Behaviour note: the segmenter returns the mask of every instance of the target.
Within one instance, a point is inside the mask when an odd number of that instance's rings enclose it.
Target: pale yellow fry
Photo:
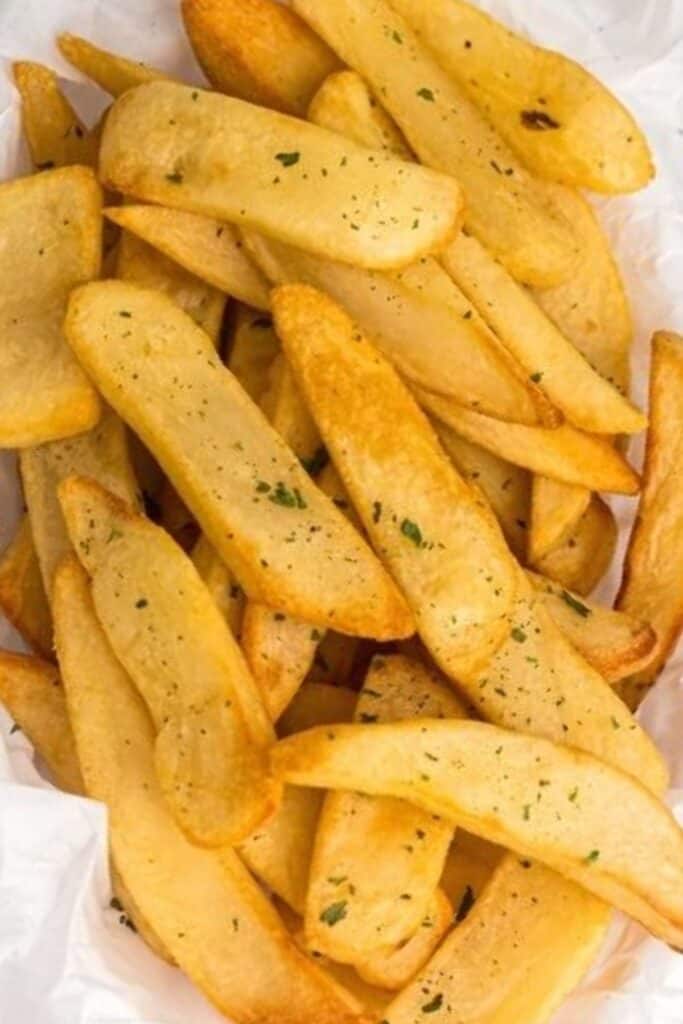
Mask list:
[[[72,476],[60,485],[59,496],[74,548],[92,579],[93,601],[111,645],[145,700],[156,726],[155,761],[161,788],[177,822],[195,842],[208,846],[220,846],[248,835],[275,805],[273,787],[267,775],[265,748],[274,736],[257,690],[238,647],[190,560],[165,532],[92,481]]]
[[[24,515],[20,521],[14,536],[0,556],[0,609],[26,642],[42,656],[49,659],[53,658],[52,643],[52,618],[43,583],[28,516]]]
[[[339,961],[361,966],[386,958],[417,932],[430,909],[453,834],[452,826],[397,800],[377,800],[352,792],[327,794],[317,830],[310,872],[305,915],[305,931],[308,947]],[[386,722],[412,718],[462,717],[465,712],[461,703],[440,678],[417,662],[397,655],[375,658],[364,681],[354,716],[356,722]]]
[[[119,282],[101,282],[73,294],[66,329],[72,346],[107,398],[152,451],[205,532],[250,597],[317,625],[379,639],[400,638],[411,634],[414,624],[405,602],[385,570],[343,515],[313,484],[308,475],[231,374],[218,362],[208,337],[166,296]]]
[[[0,218],[3,240],[0,256],[0,277],[3,283],[0,312],[0,447],[23,447],[85,431],[96,423],[101,409],[97,396],[62,337],[62,323],[70,289],[98,276],[101,252],[100,191],[92,171],[82,167],[68,167],[0,184]]]
[[[658,635],[658,647],[647,667],[632,679],[625,680],[618,689],[631,708],[637,707],[671,654],[683,624],[683,590],[681,586],[683,559],[683,528],[681,524],[683,485],[683,338],[678,334],[659,332],[653,338],[650,389],[650,427],[647,440],[643,492],[626,556],[621,587],[617,602],[618,609],[649,620]]]
[[[307,115],[312,122],[346,137],[368,148],[382,150],[406,160],[413,160],[414,156],[401,132],[391,118],[372,96],[364,80],[355,71],[343,70],[331,74],[322,85],[311,102]]]
[[[207,217],[165,207],[133,204],[107,208],[102,212],[114,223],[133,233],[194,275],[226,294],[259,309],[269,309],[269,287],[266,280],[244,252],[243,244],[232,226]]]
[[[307,287],[291,285],[272,293],[276,325],[285,351],[335,465],[372,542],[400,584],[415,614],[420,634],[455,677],[464,666],[484,663],[501,643],[506,631],[506,618],[515,598],[515,572],[495,520],[447,460],[431,428],[394,370],[337,305],[321,293]]]
[[[266,1024],[361,1024],[354,1001],[319,969],[295,949],[273,907],[231,850],[207,851],[188,842],[168,811],[155,776],[154,729],[131,681],[114,656],[96,616],[82,570],[70,563],[57,575],[56,596],[58,644],[70,714],[88,795],[107,804],[112,858],[124,884],[177,963],[219,1010],[240,1024],[251,1024],[257,1017]]]
[[[534,380],[538,382],[550,399],[575,426],[594,433],[612,434],[637,432],[646,426],[648,420],[617,389],[592,368],[583,356],[544,313],[528,294],[485,249],[476,238],[462,235],[441,254],[444,266],[490,326]]]
[[[164,72],[136,61],[100,48],[82,37],[68,33],[63,33],[57,37],[57,45],[63,57],[70,63],[112,96],[116,97],[128,90],[150,81],[170,78]]]
[[[280,349],[279,340],[272,326],[272,320],[270,316],[240,304],[237,308],[232,330],[230,354],[227,363],[228,367],[251,398],[258,403],[269,386],[269,375],[271,366]]]
[[[234,635],[239,638],[243,616],[245,603],[243,591],[228,568],[218,556],[214,548],[203,534],[195,544],[192,550],[192,560],[199,574],[217,606]]]
[[[533,478],[528,553],[529,563],[535,564],[559,545],[576,526],[591,502],[591,492],[586,488],[537,475]]]
[[[139,505],[140,501],[137,485],[128,454],[128,444],[125,425],[111,409],[105,408],[99,423],[93,430],[75,437],[25,449],[20,454],[21,480],[30,518],[32,535],[39,563],[46,594],[51,598],[54,573],[59,563],[72,549],[57,495],[58,484],[72,475],[80,475],[95,480],[105,488],[131,505]]]
[[[304,116],[310,99],[326,76],[339,66],[338,57],[290,10],[273,0],[183,0],[181,7],[185,28],[197,58],[212,86],[219,91],[290,114]]]
[[[501,421],[466,408],[411,384],[411,389],[422,406],[446,427],[511,463],[563,482],[585,486],[595,490],[635,495],[639,488],[639,477],[621,454],[612,447],[606,439],[580,431],[567,424],[551,429]]]
[[[586,510],[575,525],[558,545],[544,556],[534,562],[534,568],[566,587],[584,595],[589,594],[598,584],[610,567],[618,539],[618,529],[615,517],[609,506],[598,495],[593,495]]]
[[[123,232],[117,248],[115,275],[118,279],[161,292],[171,298],[207,333],[214,343],[218,344],[227,297],[133,234]]]
[[[442,281],[427,267],[428,288],[416,282],[417,270],[399,277],[374,274],[362,269],[324,260],[248,231],[245,239],[254,257],[271,281],[276,284],[305,283],[324,291],[340,304],[405,376],[421,386],[478,410],[486,411],[503,419],[533,424],[547,411],[539,406],[534,388],[483,322],[470,315],[471,307],[462,295],[462,309],[443,303]],[[429,344],[420,344],[419,338],[429,338]]]
[[[649,623],[626,612],[607,608],[589,601],[547,578],[533,573],[529,573],[532,584],[542,596],[547,610],[566,638],[604,678],[613,683],[636,671],[646,663],[656,649],[657,635]]]
[[[115,102],[107,117],[100,150],[100,174],[112,188],[145,200],[249,226],[323,256],[376,269],[399,267],[447,244],[461,225],[462,197],[458,184],[448,176],[381,154],[377,154],[308,123],[225,96],[167,82],[152,82],[126,94]]]
[[[465,223],[520,280],[543,286],[568,278],[577,254],[570,224],[551,210],[541,187],[524,168],[500,136],[472,104],[458,84],[440,66],[399,14],[383,0],[295,0],[293,6],[348,64],[364,77],[407,138],[409,145],[424,164],[454,176],[462,185],[466,198]]]
[[[40,64],[29,62],[18,62],[13,65],[14,80],[22,100],[22,123],[36,171],[76,164],[91,166],[96,162],[97,143],[94,136],[90,134],[60,89],[56,74],[50,69]]]
[[[631,115],[608,89],[582,66],[563,55],[533,44],[473,5],[457,0],[391,0],[391,5],[407,19],[442,64],[534,173],[560,182],[607,193],[631,192],[645,186],[655,173],[647,141]]]
[[[490,841],[506,845],[521,857],[534,857],[635,918],[658,937],[679,948],[683,941],[683,832],[666,806],[634,777],[586,753],[544,740],[516,734],[479,722],[434,719],[372,725],[346,725],[318,728],[280,742],[273,750],[272,765],[283,782],[346,790],[407,800],[431,814],[439,814]]]

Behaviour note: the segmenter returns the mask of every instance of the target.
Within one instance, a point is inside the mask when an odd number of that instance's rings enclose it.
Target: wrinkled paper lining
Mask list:
[[[0,709],[0,1020],[13,1024],[214,1024],[224,1020],[182,975],[153,956],[111,908],[106,852],[106,813],[99,804],[58,793],[37,771],[29,743]],[[683,331],[683,0],[490,0],[479,4],[516,29],[583,62],[625,101],[646,131],[656,156],[658,181],[638,196],[596,201],[613,241],[633,300],[638,334],[633,363],[635,399],[644,404],[646,397],[649,336],[657,327]],[[103,94],[83,80],[59,55],[52,42],[59,31],[70,31],[193,82],[203,81],[181,29],[177,0],[0,0],[0,180],[30,170],[21,134],[19,102],[10,79],[13,59],[39,60],[53,66],[65,80],[68,94],[85,120],[91,123],[107,102]],[[553,1024],[683,1024],[683,960],[617,914],[598,964],[553,1020]],[[682,644],[641,712],[641,719],[666,756],[672,772],[671,804],[683,820],[683,648]],[[3,454],[0,458],[0,548],[11,538],[21,507],[14,457]],[[620,524],[620,556],[624,549],[635,506],[634,500],[618,499],[612,502]],[[21,640],[0,618],[0,644],[22,650]],[[620,557],[598,595],[608,600],[618,585]],[[639,460],[642,441],[634,445],[633,456]]]

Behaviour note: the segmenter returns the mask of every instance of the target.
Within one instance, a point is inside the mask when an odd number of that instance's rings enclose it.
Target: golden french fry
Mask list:
[[[377,972],[392,953],[418,931],[433,901],[453,833],[452,825],[394,800],[373,800],[353,792],[327,794],[320,817],[310,869],[305,918],[306,941],[309,948],[325,953],[333,959],[361,967],[378,959]],[[462,716],[465,710],[453,692],[418,662],[397,655],[375,658],[360,693],[354,716],[356,722],[385,722],[417,717],[429,718]]]
[[[183,0],[181,7],[184,25],[196,56],[212,86],[219,91],[290,114],[304,116],[310,99],[326,76],[339,66],[338,58],[293,12],[273,0]]]
[[[589,594],[598,584],[611,564],[618,537],[617,524],[612,510],[597,496],[593,496],[589,505],[574,527],[558,546],[541,558],[534,561],[534,568],[562,585],[583,595]]]
[[[578,485],[569,484],[536,474],[533,479],[532,486],[531,511],[528,550],[528,559],[531,564],[536,564],[565,540],[568,534],[574,530],[591,502],[591,491]]]
[[[250,668],[258,684],[271,720],[277,721],[304,680],[313,663],[317,647],[324,634],[317,627],[257,602],[248,602],[242,624],[241,645]]]
[[[357,701],[357,694],[345,687],[320,683],[305,682],[300,688],[278,722],[277,728],[279,736],[286,736],[303,731],[315,725],[351,721]]]
[[[130,89],[150,81],[169,78],[165,73],[142,63],[104,50],[83,38],[69,33],[62,33],[57,38],[57,45],[60,52],[65,59],[108,93],[115,97]]]
[[[583,485],[589,489],[634,495],[639,490],[639,477],[620,453],[604,438],[582,432],[567,424],[551,429],[501,421],[466,408],[411,383],[410,387],[421,405],[447,428],[505,460],[539,474],[571,484]]]
[[[24,449],[20,455],[20,466],[23,489],[29,513],[32,534],[46,594],[51,598],[54,573],[59,563],[72,549],[57,495],[58,484],[73,474],[93,479],[131,505],[139,505],[140,498],[128,453],[126,429],[123,423],[112,410],[105,408],[97,426],[90,431],[79,436]]]
[[[515,571],[495,520],[447,461],[436,437],[393,368],[363,336],[346,314],[323,294],[305,286],[290,285],[273,292],[275,322],[283,347],[333,460],[349,492],[370,539],[399,582],[415,614],[421,636],[456,679],[464,666],[482,665],[500,645],[507,631],[506,617],[515,599]],[[375,409],[381,407],[384,415],[379,421]]]
[[[44,587],[38,559],[33,541],[29,519],[25,514],[20,521],[16,533],[0,557],[0,609],[26,642],[39,654],[48,659],[53,658],[52,641],[52,618]]]
[[[462,235],[442,253],[443,264],[458,285],[528,373],[543,389],[551,400],[575,426],[590,432],[602,434],[633,433],[644,429],[648,420],[615,387],[597,373],[583,356],[544,313],[529,295],[486,250],[476,238]]]
[[[57,574],[55,599],[57,639],[69,709],[88,795],[107,804],[112,858],[125,886],[176,962],[218,1009],[240,1024],[250,1024],[256,1018],[289,1024],[361,1024],[355,1001],[294,947],[272,905],[231,850],[206,851],[187,841],[169,812],[155,777],[155,731],[133,684],[115,658],[95,614],[84,575],[78,566],[68,562]]]
[[[446,175],[377,153],[369,161],[366,149],[305,122],[221,95],[168,82],[151,82],[127,93],[115,102],[106,120],[100,151],[100,172],[103,180],[115,189],[142,199],[251,227],[318,254],[375,269],[400,267],[448,243],[460,226],[462,196],[458,184]],[[294,219],[291,208],[301,211]]]
[[[466,199],[465,222],[520,281],[541,286],[557,283],[570,275],[576,253],[570,225],[550,208],[541,185],[535,181],[458,85],[439,65],[401,16],[384,0],[294,0],[294,9],[324,38],[347,64],[362,74],[405,135],[409,144],[424,164],[454,176],[462,184]]]
[[[192,274],[222,292],[259,309],[269,309],[269,285],[243,250],[243,244],[232,226],[207,217],[165,207],[132,204],[106,208],[103,212],[113,223],[134,234]]]
[[[357,660],[362,649],[362,642],[357,638],[348,637],[332,631],[328,631],[316,650],[313,665],[307,677],[310,682],[330,682],[338,686],[344,686],[351,679]]]
[[[101,250],[100,190],[91,170],[81,167],[68,167],[0,184],[0,220],[3,226],[3,243],[0,258],[0,279],[3,285],[0,300],[0,325],[2,337],[0,355],[0,447],[23,447],[85,431],[95,424],[101,411],[97,395],[62,338],[62,322],[70,289],[98,276]]]
[[[274,790],[267,774],[265,750],[273,735],[263,704],[238,647],[192,563],[166,533],[93,481],[71,476],[59,486],[59,497],[73,546],[92,579],[93,601],[110,643],[143,696],[156,726],[155,761],[160,787],[179,825],[199,844],[213,847],[246,837],[274,807]]]
[[[210,542],[202,534],[192,550],[192,560],[199,574],[217,606],[234,635],[239,638],[245,603],[244,595],[241,588],[228,568],[220,559]]]
[[[375,556],[330,500],[323,495],[228,370],[219,363],[207,336],[166,296],[119,282],[101,282],[72,294],[66,328],[70,343],[109,401],[150,448],[211,541],[233,571],[249,597],[320,626],[379,639],[401,638],[413,632],[413,621],[402,596]]]
[[[540,176],[601,192],[630,192],[645,186],[655,173],[646,140],[631,115],[608,89],[583,67],[561,54],[538,47],[474,6],[459,0],[434,0],[427,5],[418,0],[391,0],[392,6],[406,18],[442,64],[532,171]]]
[[[233,326],[231,347],[227,365],[254,402],[260,403],[262,397],[269,386],[269,375],[271,366],[280,349],[279,340],[272,326],[271,316],[239,304]]]
[[[333,73],[325,80],[313,98],[307,112],[310,121],[351,139],[361,145],[388,152],[407,160],[414,160],[413,155],[402,133],[386,112],[373,98],[364,80],[355,71],[344,70]]]
[[[348,790],[406,800],[432,814],[439,814],[490,841],[505,844],[520,856],[535,858],[629,914],[656,935],[678,948],[683,942],[683,832],[664,803],[632,776],[590,755],[543,739],[523,736],[483,723],[450,719],[317,728],[280,742],[273,750],[272,763],[278,778],[294,784]]]
[[[536,590],[542,595],[547,610],[563,634],[588,662],[609,682],[614,683],[637,671],[650,659],[657,646],[657,635],[650,624],[623,611],[609,609],[586,600],[549,579],[530,572],[529,577]]]
[[[683,549],[680,521],[683,487],[680,456],[683,449],[683,338],[678,334],[659,332],[653,338],[650,389],[650,427],[647,439],[643,491],[636,520],[627,551],[622,582],[616,605],[620,610],[648,618],[658,636],[658,647],[645,669],[619,686],[618,691],[631,708],[636,708],[666,662],[676,642],[683,624],[683,591],[680,584]]]
[[[40,64],[29,62],[18,62],[13,65],[14,80],[22,100],[22,121],[34,166],[38,171],[80,163],[92,167],[96,162],[97,140],[86,128],[60,89],[56,75],[52,70]]]

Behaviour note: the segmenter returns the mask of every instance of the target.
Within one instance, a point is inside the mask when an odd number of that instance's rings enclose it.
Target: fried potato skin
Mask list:
[[[53,658],[52,635],[52,620],[28,517],[25,515],[20,521],[14,536],[0,557],[0,609],[26,642],[40,655],[49,661]]]

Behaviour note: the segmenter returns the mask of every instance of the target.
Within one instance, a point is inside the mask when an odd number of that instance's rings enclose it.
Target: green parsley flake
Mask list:
[[[600,851],[594,848],[585,858],[585,862],[588,864],[594,863],[598,860],[600,855]]]
[[[566,590],[563,590],[561,594],[561,598],[572,610],[585,619],[592,613],[590,608],[585,605]]]
[[[300,159],[300,152],[283,152],[276,154],[275,159],[281,163],[283,167],[287,168],[296,165]]]
[[[423,543],[423,539],[421,531],[417,524],[408,519],[404,519],[401,524],[400,528],[402,535],[411,541],[416,547],[421,547]]]
[[[527,639],[527,635],[524,630],[520,627],[516,626],[511,631],[510,635],[512,639],[516,642],[520,643],[524,643]]]
[[[347,916],[347,908],[348,904],[346,900],[336,902],[324,909],[320,915],[320,921],[332,927]]]
[[[435,96],[433,91],[426,87],[424,87],[417,91],[417,96],[418,96],[426,101],[431,102],[435,102]]]
[[[269,494],[268,500],[280,506],[290,508],[304,509],[308,506],[297,488],[290,490],[280,480],[277,484],[273,493]]]
[[[422,1012],[426,1014],[436,1012],[442,1008],[443,1002],[443,993],[438,993],[432,1000],[421,1007]]]

